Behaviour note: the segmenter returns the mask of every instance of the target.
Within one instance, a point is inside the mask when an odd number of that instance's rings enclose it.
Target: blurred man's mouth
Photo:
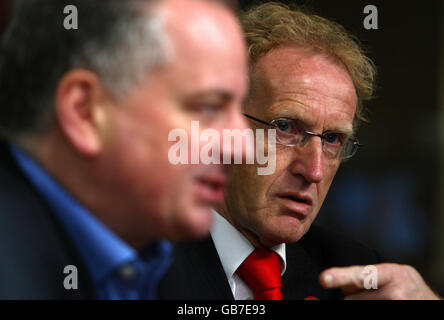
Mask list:
[[[284,207],[289,211],[294,214],[299,218],[304,218],[309,215],[312,209],[312,205],[313,203],[312,199],[310,195],[296,192],[284,192],[277,195],[281,201]]]
[[[227,182],[227,178],[226,173],[222,170],[212,170],[196,177],[194,183],[196,195],[199,200],[212,206],[218,204],[222,202],[224,198],[224,188]]]

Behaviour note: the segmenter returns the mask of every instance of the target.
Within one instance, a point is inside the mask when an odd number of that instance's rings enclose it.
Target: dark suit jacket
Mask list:
[[[14,161],[6,144],[0,141],[0,299],[85,299],[96,298],[90,279],[82,262],[72,244],[55,218],[49,207],[22,173]],[[75,265],[78,270],[78,290],[66,290],[63,285],[64,278],[68,275],[63,273],[64,267],[68,265]]]
[[[335,234],[317,226],[313,225],[307,233],[299,242],[286,245],[286,251],[287,269],[282,279],[283,285],[282,291],[284,299],[295,300],[301,300],[309,296],[314,296],[322,300],[329,299],[340,299],[344,297],[340,290],[325,290],[318,284],[319,273],[330,266],[365,265],[378,263],[379,259],[376,253],[356,242],[347,239],[339,234]],[[218,255],[210,236],[201,242],[182,243],[175,246],[173,264],[159,285],[158,299],[223,300],[230,300],[234,299]]]

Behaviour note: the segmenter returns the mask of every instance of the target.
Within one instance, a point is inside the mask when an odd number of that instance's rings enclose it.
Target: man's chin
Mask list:
[[[267,230],[264,234],[263,238],[268,240],[268,248],[282,243],[296,243],[305,235],[308,229],[305,225],[296,224],[293,228],[289,228],[283,229],[284,228],[271,229]]]
[[[167,239],[174,242],[188,240],[199,240],[208,235],[213,221],[213,217],[210,207],[201,207],[197,208],[190,209],[192,213],[181,213],[182,217],[176,225],[176,227],[168,235]]]

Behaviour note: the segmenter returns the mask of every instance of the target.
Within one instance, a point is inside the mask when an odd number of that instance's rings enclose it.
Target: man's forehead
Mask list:
[[[159,5],[159,13],[163,17],[168,36],[172,39],[172,45],[184,55],[189,51],[195,50],[203,52],[210,47],[225,51],[233,45],[233,41],[239,42],[241,37],[240,27],[238,25],[233,14],[225,7],[218,3],[198,0],[171,0],[167,1],[162,1],[163,5]]]
[[[345,66],[336,58],[323,53],[315,52],[313,49],[295,46],[290,44],[275,48],[270,51],[258,60],[254,66],[251,75],[252,81],[259,81],[264,85],[266,81],[271,88],[284,89],[302,88],[305,86],[310,86],[314,81],[324,80],[325,83],[333,82],[345,85],[340,89],[348,89],[354,93],[355,89],[351,78]]]
[[[247,61],[245,44],[242,37],[241,29],[233,13],[224,6],[216,2],[196,0],[171,0],[165,2],[164,6],[159,7],[160,13],[163,17],[169,44],[172,52],[170,62],[165,69],[165,73],[170,81],[175,84],[184,93],[194,94],[196,90],[204,92],[220,90],[232,92],[245,91]]]
[[[356,103],[356,97],[355,88],[351,78],[345,67],[340,61],[335,58],[322,53],[317,53],[310,49],[297,47],[293,45],[286,45],[272,50],[258,60],[251,71],[252,94],[257,91],[269,90],[268,94],[280,95],[304,92],[309,91],[318,91],[333,98],[341,99],[352,104]]]
[[[268,120],[279,117],[288,117],[300,120],[308,125],[315,125],[324,114],[324,130],[335,130],[348,133],[352,133],[352,124],[356,109],[357,99],[354,86],[350,77],[344,66],[335,59],[323,54],[316,53],[311,50],[288,45],[271,51],[257,62],[251,74],[251,82],[250,105],[256,108],[255,112]]]

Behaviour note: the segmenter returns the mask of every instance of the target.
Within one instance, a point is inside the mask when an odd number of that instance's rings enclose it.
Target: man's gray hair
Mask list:
[[[117,99],[121,98],[130,87],[143,79],[151,68],[164,65],[167,55],[167,40],[163,30],[162,18],[150,9],[155,0],[16,0],[10,25],[2,40],[0,48],[0,133],[6,137],[12,139],[43,129],[54,116],[54,95],[60,78],[71,69],[82,68],[88,69],[97,74],[110,94]],[[78,11],[78,29],[65,30],[64,21],[68,14],[63,13],[66,5],[74,5]]]

